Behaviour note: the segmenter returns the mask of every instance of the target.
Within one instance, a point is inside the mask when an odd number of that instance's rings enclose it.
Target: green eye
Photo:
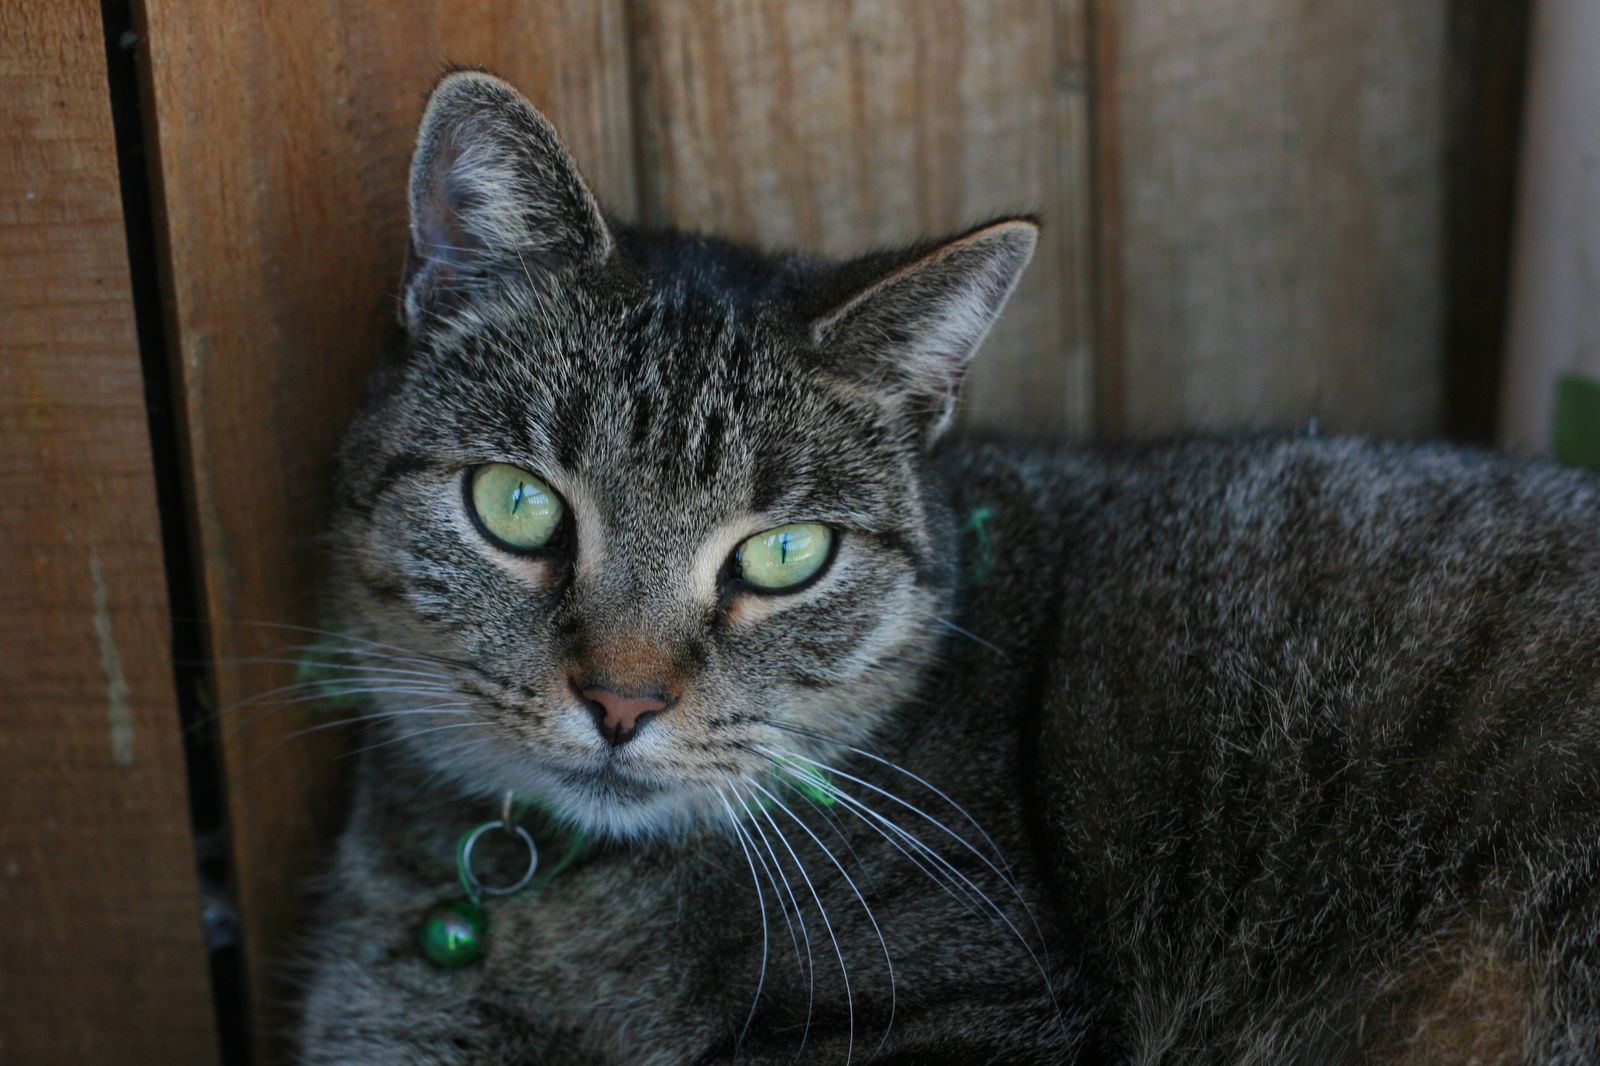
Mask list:
[[[560,498],[544,481],[521,469],[507,464],[492,463],[476,467],[471,471],[467,494],[480,528],[496,544],[514,550],[530,550],[546,546],[559,528],[564,514],[564,505]]]
[[[787,589],[802,584],[819,573],[829,557],[832,540],[832,531],[820,524],[788,524],[765,531],[745,540],[734,553],[741,576],[750,584],[760,589],[773,590]]]

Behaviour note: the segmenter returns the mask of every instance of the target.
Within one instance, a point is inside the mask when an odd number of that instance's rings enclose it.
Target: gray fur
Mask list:
[[[1269,436],[1101,449],[938,441],[962,371],[1032,250],[1033,223],[1011,218],[941,243],[836,264],[606,223],[544,120],[501,82],[463,73],[438,87],[418,139],[407,346],[382,368],[341,452],[334,591],[353,650],[370,671],[377,746],[366,753],[318,923],[299,1044],[306,1063],[1118,1062],[1157,1063],[1593,1062],[1600,1058],[1600,487],[1592,476],[1455,448]],[[506,789],[539,796],[607,842],[543,891],[490,903],[492,948],[481,965],[435,969],[414,946],[420,914],[454,891],[454,839],[492,815]],[[464,510],[464,471],[497,460],[538,472],[571,506],[570,541],[544,555],[513,555],[489,546]],[[822,521],[839,532],[838,554],[820,580],[792,595],[756,595],[732,582],[722,564],[743,537],[788,521]],[[574,689],[579,680],[621,690],[657,685],[677,700],[622,747],[607,746]],[[830,768],[841,800],[820,806],[770,776],[772,758],[793,753]],[[466,197],[434,194],[442,143]],[[468,235],[469,258],[439,247],[441,233]],[[745,808],[766,787],[787,806]]]

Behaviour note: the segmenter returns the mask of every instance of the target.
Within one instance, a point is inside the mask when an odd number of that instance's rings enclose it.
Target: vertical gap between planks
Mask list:
[[[1087,0],[1086,15],[1088,37],[1090,171],[1088,184],[1091,240],[1092,338],[1095,347],[1093,433],[1101,437],[1118,437],[1125,429],[1126,407],[1122,317],[1122,279],[1120,255],[1120,168],[1116,80],[1117,48],[1116,0]]]
[[[232,879],[232,859],[217,737],[204,695],[209,685],[205,639],[201,631],[202,577],[193,559],[192,498],[183,456],[184,416],[165,313],[166,296],[160,279],[167,277],[157,220],[161,212],[161,185],[156,160],[149,83],[140,68],[148,65],[146,12],[132,0],[102,0],[101,11],[107,62],[107,74],[138,351],[142,374],[170,618],[171,672],[179,716],[195,864],[200,888],[204,935],[220,1059],[223,1066],[244,1066],[249,1060],[245,975],[239,944],[238,916],[227,887]]]
[[[1493,443],[1498,403],[1504,388],[1513,207],[1521,133],[1532,0],[1453,0],[1449,8],[1446,53],[1446,162],[1444,170],[1444,230],[1441,243],[1443,282],[1443,429],[1448,437],[1483,444]]]

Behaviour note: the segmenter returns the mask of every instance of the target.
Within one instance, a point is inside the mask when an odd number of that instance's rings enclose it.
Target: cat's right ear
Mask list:
[[[461,70],[443,78],[431,94],[420,127],[410,175],[410,236],[401,307],[402,323],[415,333],[423,317],[469,299],[472,293],[505,276],[600,262],[609,256],[615,244],[597,203],[550,123],[509,84],[487,73]]]

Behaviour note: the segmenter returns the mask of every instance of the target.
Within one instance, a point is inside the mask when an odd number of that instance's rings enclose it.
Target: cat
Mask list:
[[[840,262],[624,225],[603,213],[550,124],[509,85],[484,72],[454,71],[431,93],[410,174],[410,247],[401,302],[405,349],[383,362],[339,452],[332,596],[379,741],[363,753],[348,821],[324,886],[296,1040],[304,1063],[1593,1063],[1600,1055],[1600,487],[1586,473],[1460,448],[1287,434],[1089,446],[956,440],[947,431],[964,371],[1034,250],[1036,221],[1006,216],[950,238]],[[497,897],[536,857],[536,887]]]

